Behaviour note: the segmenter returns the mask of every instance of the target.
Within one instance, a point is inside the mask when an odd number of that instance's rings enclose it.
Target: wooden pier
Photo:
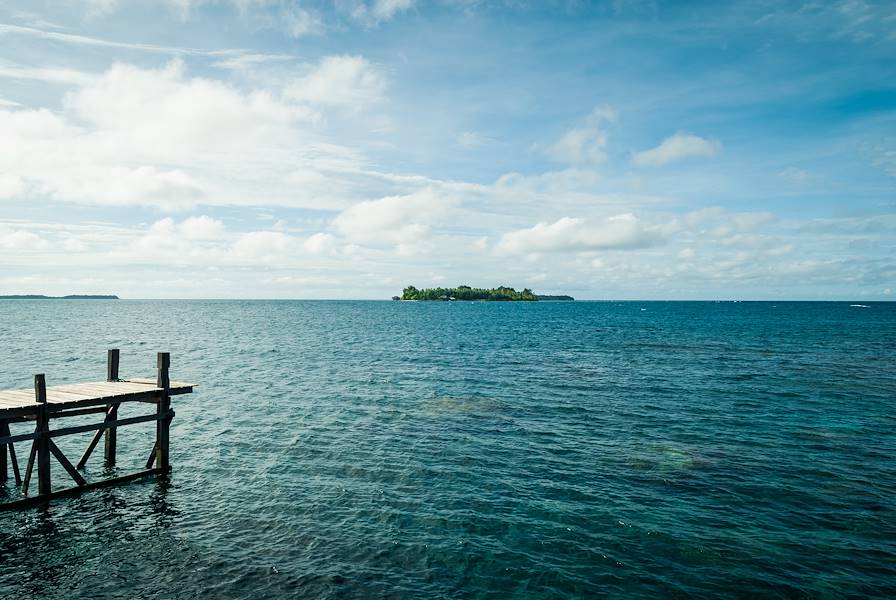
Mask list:
[[[22,507],[44,502],[52,498],[75,494],[85,490],[114,485],[152,475],[161,475],[170,471],[169,454],[169,428],[175,413],[171,408],[171,396],[193,393],[193,384],[169,381],[170,353],[158,353],[156,378],[152,379],[119,379],[119,350],[111,349],[107,357],[107,376],[105,381],[46,387],[45,374],[34,375],[34,389],[0,391],[0,485],[8,481],[11,469],[16,484],[21,490],[21,497],[0,505],[0,510]],[[116,459],[118,428],[145,422],[156,422],[156,438],[144,469],[130,474],[97,481],[88,482],[80,472],[103,437],[106,465],[115,465]],[[59,437],[93,431],[93,436],[76,466],[64,455],[53,440]],[[65,489],[54,489],[51,480],[51,456],[57,460],[76,485]],[[119,407],[125,403],[147,403],[155,405],[153,413],[119,419]],[[57,428],[51,428],[60,418],[101,414],[104,419],[97,423]],[[29,441],[31,445],[25,468],[21,468],[15,444]],[[34,433],[11,434],[10,424],[35,423]],[[28,496],[35,467],[37,474],[37,495]]]

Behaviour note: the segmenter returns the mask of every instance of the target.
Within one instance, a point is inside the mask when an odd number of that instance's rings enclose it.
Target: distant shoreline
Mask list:
[[[0,295],[0,300],[119,300],[118,295],[74,295],[58,296],[36,295]]]

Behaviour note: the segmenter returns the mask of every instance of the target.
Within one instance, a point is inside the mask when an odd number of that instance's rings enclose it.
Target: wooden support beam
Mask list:
[[[107,465],[114,466],[116,462],[117,436],[117,428],[112,427],[105,430],[104,458]],[[107,355],[107,381],[119,381],[119,356],[120,354],[118,349],[109,349]],[[111,417],[112,420],[116,419],[118,408],[121,404],[111,404],[109,410],[109,416],[107,416],[107,421]]]
[[[172,414],[170,408],[170,379],[169,375],[170,363],[170,353],[160,351],[157,355],[157,379],[156,386],[162,390],[157,405],[157,411],[159,415],[171,415],[171,416],[157,421],[156,458],[156,468],[166,472],[170,471],[169,452],[169,435]]]
[[[175,412],[169,409],[168,413],[156,413],[111,421],[56,429],[48,432],[48,437],[53,438],[73,434],[81,433],[103,429],[114,426],[119,427],[127,425],[152,421],[158,421],[166,419],[170,420],[175,416]],[[41,435],[38,431],[32,434],[23,434],[4,437],[0,437],[0,444],[19,441],[40,439]]]
[[[37,450],[38,487],[40,495],[51,494],[51,486],[49,422],[47,410],[46,383],[44,374],[36,374],[34,378],[35,399],[38,404],[37,417],[37,427],[40,434],[36,440]]]
[[[80,474],[52,440],[49,440],[49,448],[51,452],[56,458],[58,461],[79,486],[83,486],[87,484],[86,480]]]
[[[95,433],[78,463],[76,468],[82,469],[86,464],[93,451],[107,429],[99,429]],[[110,415],[112,412],[112,404],[106,409],[106,417],[104,420],[104,424],[110,420]]]
[[[7,446],[9,454],[9,457],[13,472],[16,485],[21,485],[22,482],[19,465],[14,445],[11,441]],[[9,435],[10,433],[8,422],[4,422],[2,431],[0,431],[0,435]]]
[[[27,495],[33,470],[37,449],[37,442],[36,438],[32,443],[30,451],[25,474],[22,485],[22,491],[24,495]]]
[[[0,482],[8,480],[8,466],[11,466],[13,472],[16,485],[21,485],[22,482],[14,444],[11,442],[0,445]],[[8,421],[0,421],[0,436],[11,436]],[[7,463],[7,450],[9,459]]]
[[[163,475],[164,471],[157,469],[150,469],[126,475],[89,483],[85,485],[58,491],[47,495],[43,495],[21,499],[6,503],[0,504],[0,511],[25,508],[46,502],[54,498],[76,495],[84,491],[103,488],[121,484],[129,482],[154,475]]]
[[[101,406],[79,409],[71,410],[63,412],[49,412],[49,418],[52,420],[66,417],[86,415],[90,414],[107,413],[109,408],[108,406]]]
[[[152,467],[156,459],[157,454],[158,442],[155,442],[152,450],[145,465],[147,469]]]
[[[8,479],[7,449],[8,444],[0,444],[0,483],[5,483]],[[0,421],[0,436],[5,435],[5,430],[8,429],[8,425],[6,421]]]

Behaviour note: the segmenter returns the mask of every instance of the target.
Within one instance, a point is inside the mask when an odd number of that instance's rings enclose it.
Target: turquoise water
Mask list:
[[[737,597],[883,598],[896,596],[896,304],[874,303],[863,309],[844,303],[429,303],[293,301],[0,301],[0,389],[27,387],[34,372],[46,372],[48,385],[104,378],[106,348],[122,348],[122,376],[153,376],[156,350],[172,352],[172,378],[198,383],[196,394],[174,399],[172,475],[168,483],[151,480],[53,502],[49,508],[0,513],[0,598],[444,598]],[[126,473],[144,462],[153,442],[152,425],[138,425],[119,433],[119,468]],[[61,440],[65,452],[76,459],[89,436]],[[88,465],[88,479],[105,474],[100,456]],[[53,482],[67,483],[60,468]]]

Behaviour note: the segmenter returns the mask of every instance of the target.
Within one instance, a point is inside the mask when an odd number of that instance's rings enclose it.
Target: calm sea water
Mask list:
[[[172,378],[198,383],[195,395],[175,398],[171,478],[167,483],[151,480],[53,502],[48,508],[0,513],[0,598],[444,598],[737,597],[883,598],[896,596],[896,305],[875,303],[864,309],[844,303],[424,303],[297,301],[0,301],[0,389],[28,387],[34,372],[47,372],[48,385],[104,378],[106,348],[122,348],[122,376],[154,376],[156,350],[172,352]],[[144,462],[153,442],[153,426],[141,424],[119,432],[119,468],[126,473]],[[90,434],[59,443],[76,459]],[[88,478],[105,474],[100,453],[87,468]],[[67,484],[65,472],[55,469],[54,482]],[[124,417],[146,408],[128,406]]]

